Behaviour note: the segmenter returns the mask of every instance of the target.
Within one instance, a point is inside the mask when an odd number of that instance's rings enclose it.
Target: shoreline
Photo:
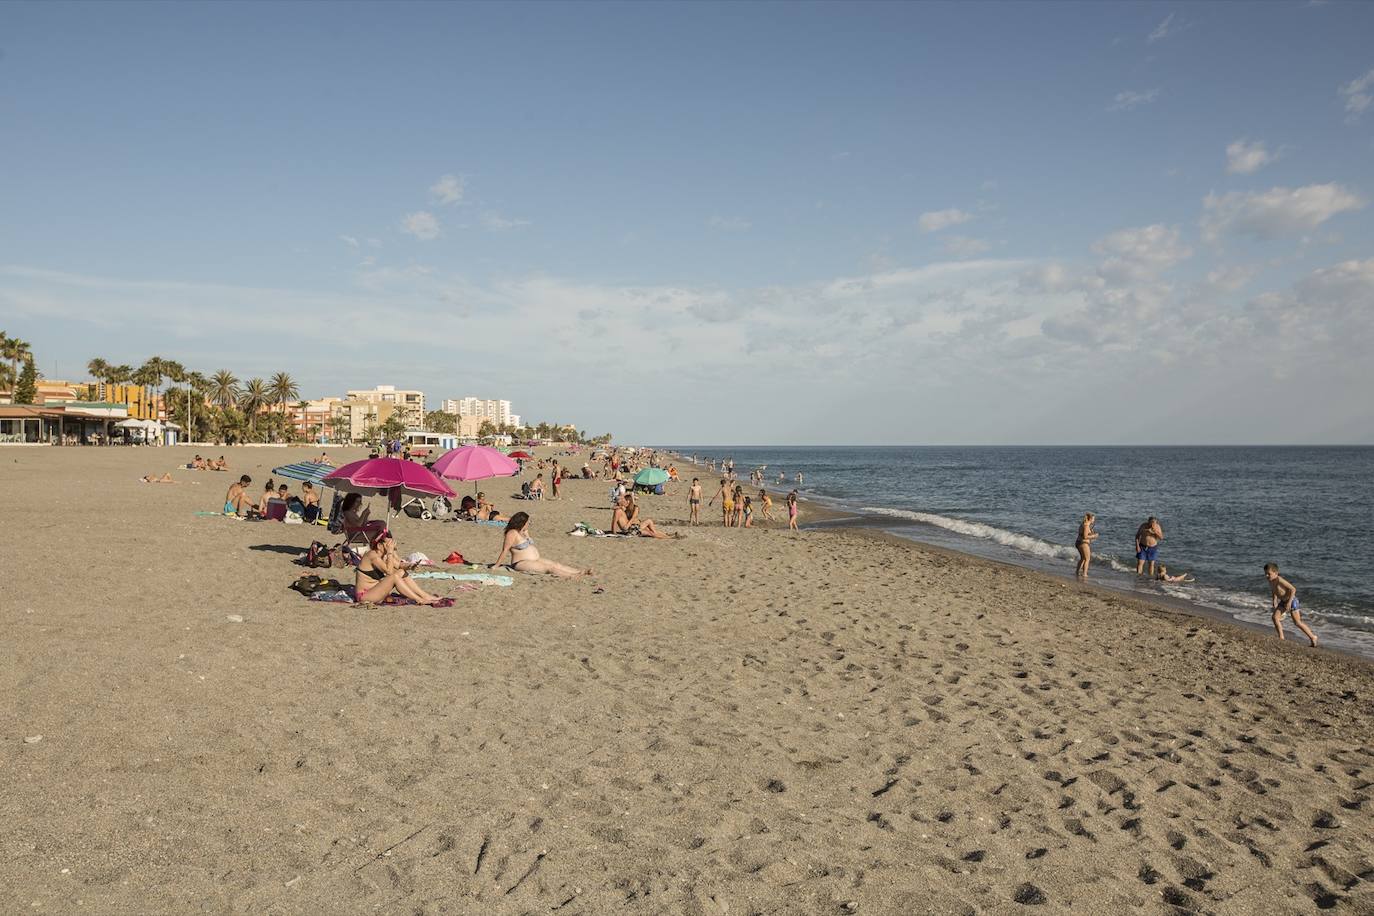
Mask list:
[[[230,479],[247,472],[261,486],[272,468],[310,455],[232,449],[229,474],[173,470],[173,487],[138,481],[171,462],[151,450],[17,452],[0,466],[0,551],[51,562],[16,564],[0,614],[1,768],[8,790],[0,796],[0,897],[31,911],[172,914],[191,912],[542,912],[643,914],[1009,912],[1034,899],[1047,912],[1310,912],[1323,905],[1361,913],[1374,906],[1374,711],[1371,667],[1103,589],[1078,588],[1045,573],[855,527],[685,527],[686,493],[643,499],[646,514],[685,539],[569,537],[576,521],[605,526],[606,481],[569,479],[559,500],[512,503],[523,477],[482,484],[500,509],[529,511],[534,541],[549,559],[598,572],[590,581],[515,574],[507,587],[424,580],[453,607],[380,607],[312,602],[286,587],[307,569],[291,564],[313,539],[334,542],[320,527],[230,520],[214,512]],[[495,560],[501,528],[401,516],[391,520],[401,551]]]
[[[892,525],[892,519],[865,512],[857,508],[842,509],[799,494],[798,501],[815,521],[802,523],[800,528],[809,530],[842,529],[877,536],[903,544],[941,553],[963,560],[976,561],[1040,575],[1051,581],[1070,583],[1091,593],[1133,600],[1146,607],[1228,624],[1250,634],[1264,634],[1275,641],[1277,637],[1269,625],[1243,619],[1229,610],[1165,593],[1146,593],[1093,581],[1082,582],[1067,568],[1062,572],[1050,564],[1021,563],[989,556],[896,533],[897,529],[920,531],[916,524]],[[1318,632],[1319,643],[1316,649],[1342,658],[1354,659],[1365,665],[1374,666],[1374,656],[1343,645],[1331,645],[1321,638],[1322,634]],[[698,475],[715,473],[689,461],[687,456],[664,451],[688,466]],[[1285,628],[1288,641],[1310,649],[1290,621]],[[773,491],[765,481],[765,490]],[[845,524],[856,520],[863,524]]]

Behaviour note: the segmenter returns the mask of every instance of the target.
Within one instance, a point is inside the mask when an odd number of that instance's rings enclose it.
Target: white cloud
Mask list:
[[[1208,194],[1204,201],[1204,212],[1200,222],[1203,236],[1207,241],[1217,241],[1222,235],[1235,234],[1267,239],[1311,231],[1339,213],[1362,209],[1366,203],[1350,190],[1333,183],[1294,188],[1276,187],[1264,192],[1230,192],[1224,195]]]
[[[352,249],[357,250],[360,246],[359,240],[354,237],[346,235],[340,235],[339,239]]]
[[[1091,250],[1105,257],[1098,271],[1103,280],[1113,283],[1123,283],[1155,277],[1191,256],[1193,251],[1181,242],[1179,228],[1155,224],[1149,226],[1119,230],[1095,242]]]
[[[1171,30],[1171,25],[1175,17],[1175,13],[1170,13],[1165,17],[1147,37],[1146,42],[1150,44],[1163,39],[1169,35]]]
[[[450,174],[445,174],[433,185],[429,189],[432,196],[442,205],[453,205],[461,202],[464,196],[466,183],[463,178]]]
[[[1279,159],[1279,154],[1269,152],[1262,141],[1251,141],[1240,139],[1229,144],[1226,149],[1227,161],[1226,172],[1233,174],[1251,174]]]
[[[1362,76],[1339,88],[1338,92],[1344,98],[1347,123],[1353,123],[1358,120],[1360,116],[1374,104],[1374,68]]]
[[[1200,291],[1204,295],[1235,292],[1247,286],[1260,271],[1260,265],[1223,265],[1208,271]]]
[[[949,256],[961,259],[971,258],[986,252],[990,249],[989,243],[981,239],[963,236],[952,236],[945,242],[943,249]]]
[[[972,219],[972,215],[955,207],[943,210],[922,212],[918,219],[919,228],[924,232],[936,232],[952,226],[967,222]]]
[[[1141,91],[1123,91],[1116,94],[1111,104],[1107,106],[1107,111],[1117,111],[1130,110],[1143,105],[1153,103],[1158,97],[1161,91],[1157,88]]]
[[[483,227],[491,231],[507,231],[531,225],[529,220],[522,219],[508,218],[495,211],[488,211],[482,214],[481,220]]]
[[[736,216],[725,217],[718,215],[714,215],[705,222],[708,227],[730,232],[738,232],[750,230],[752,224],[749,220]]]
[[[433,214],[427,211],[419,211],[406,215],[402,221],[402,230],[421,240],[432,240],[438,237],[441,233],[439,221]]]

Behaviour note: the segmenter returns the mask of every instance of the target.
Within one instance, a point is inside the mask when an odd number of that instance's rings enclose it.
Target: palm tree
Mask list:
[[[219,370],[213,376],[210,381],[211,396],[214,402],[224,409],[236,403],[239,392],[239,380],[227,370]]]
[[[239,406],[247,416],[250,430],[256,431],[256,418],[262,407],[271,403],[271,396],[266,383],[260,378],[252,378],[245,384],[239,396]]]
[[[286,403],[299,397],[298,387],[288,374],[283,372],[277,372],[272,378],[269,384],[269,389],[273,402],[284,410]]]
[[[98,382],[104,382],[108,373],[110,368],[110,364],[102,358],[97,357],[92,359],[88,362],[87,369],[90,375]]]
[[[11,362],[10,374],[13,379],[17,379],[19,375],[19,362],[33,359],[30,344],[16,337],[11,337],[6,334],[0,333],[0,355]]]

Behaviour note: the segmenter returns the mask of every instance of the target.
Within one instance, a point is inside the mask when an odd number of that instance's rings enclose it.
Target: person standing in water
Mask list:
[[[1086,578],[1092,558],[1091,542],[1099,536],[1093,529],[1095,518],[1094,512],[1086,512],[1080,524],[1075,545],[1078,551],[1080,558],[1077,565],[1076,575],[1081,578]]]
[[[1149,575],[1154,578],[1158,551],[1158,545],[1164,536],[1162,527],[1156,517],[1151,516],[1138,528],[1135,541],[1137,564],[1137,575],[1143,575],[1147,562],[1149,567]]]
[[[1301,618],[1300,605],[1295,587],[1280,575],[1278,566],[1274,563],[1268,563],[1263,567],[1265,576],[1271,590],[1272,608],[1272,621],[1279,639],[1285,639],[1282,620],[1286,614],[1291,614],[1294,624],[1309,640],[1312,647],[1317,647],[1317,637]]]

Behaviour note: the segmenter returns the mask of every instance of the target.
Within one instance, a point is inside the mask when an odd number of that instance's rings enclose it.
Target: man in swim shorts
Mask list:
[[[1150,578],[1154,578],[1158,552],[1158,545],[1164,536],[1162,527],[1156,517],[1150,516],[1137,530],[1135,541],[1137,564],[1137,575],[1142,575],[1148,562]]]
[[[699,523],[699,514],[700,498],[702,491],[698,478],[693,478],[691,486],[689,490],[689,523],[695,525]]]
[[[236,482],[230,485],[226,494],[223,511],[225,515],[240,515],[253,506],[247,491],[247,487],[252,481],[250,476],[245,474]]]
[[[1295,626],[1309,638],[1311,646],[1316,647],[1317,637],[1301,618],[1300,603],[1297,597],[1296,588],[1287,580],[1280,576],[1278,566],[1272,562],[1264,565],[1264,573],[1271,589],[1272,609],[1272,621],[1280,641],[1285,638],[1282,623],[1282,619],[1285,614],[1291,614]]]

